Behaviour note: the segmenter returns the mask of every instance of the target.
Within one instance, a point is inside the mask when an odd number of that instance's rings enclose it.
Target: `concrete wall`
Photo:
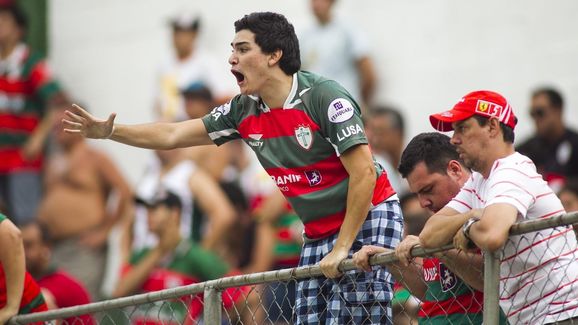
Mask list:
[[[533,127],[527,113],[529,91],[536,86],[545,84],[557,86],[566,96],[566,118],[571,126],[578,127],[578,18],[578,0],[543,1],[537,0],[489,1],[429,0],[395,1],[391,0],[339,0],[337,10],[339,17],[354,21],[367,33],[380,78],[377,101],[395,104],[402,109],[408,121],[408,137],[423,131],[431,131],[426,115],[448,108],[466,92],[482,88],[496,90],[508,97],[520,120],[517,130],[518,139],[524,138],[531,133]],[[278,1],[274,0],[213,1],[151,0],[51,0],[49,10],[51,63],[57,75],[80,102],[85,103],[97,115],[103,117],[114,111],[118,113],[117,121],[121,123],[138,123],[152,120],[155,65],[170,46],[169,31],[165,21],[178,10],[194,10],[204,17],[201,44],[222,59],[224,70],[228,69],[226,60],[230,51],[229,44],[233,36],[233,22],[245,13],[270,10],[285,14],[298,29],[310,22],[309,0]],[[94,141],[113,155],[129,178],[134,181],[139,177],[148,153],[144,150],[104,141]],[[223,81],[234,87],[234,77],[226,76]]]

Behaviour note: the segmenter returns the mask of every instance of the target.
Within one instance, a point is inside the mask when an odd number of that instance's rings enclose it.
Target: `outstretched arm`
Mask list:
[[[107,120],[98,119],[77,105],[73,105],[73,109],[65,111],[66,117],[63,121],[64,131],[70,133],[79,133],[85,137],[97,139],[109,139],[129,145],[143,148],[154,149],[170,149],[200,145],[205,145],[212,144],[205,127],[203,123],[200,119],[189,120],[176,123],[154,123],[134,125],[129,125],[115,124],[114,121],[116,114],[112,113]]]

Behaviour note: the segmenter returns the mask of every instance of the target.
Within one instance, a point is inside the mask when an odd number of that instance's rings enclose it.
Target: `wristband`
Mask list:
[[[469,219],[464,224],[462,228],[462,232],[463,232],[465,238],[469,240],[470,242],[472,241],[470,237],[470,229],[473,224],[481,220],[477,217],[473,217]]]

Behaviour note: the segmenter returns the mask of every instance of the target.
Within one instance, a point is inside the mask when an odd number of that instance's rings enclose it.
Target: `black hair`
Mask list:
[[[542,87],[534,90],[532,94],[532,98],[534,98],[540,95],[544,95],[549,98],[548,99],[553,108],[554,108],[561,111],[563,109],[563,105],[564,103],[563,98],[560,92],[553,88],[549,87]]]
[[[405,122],[403,116],[399,110],[393,107],[387,106],[376,106],[368,110],[368,118],[374,118],[386,116],[390,117],[391,123],[391,127],[399,131],[403,137],[405,133]]]
[[[299,46],[298,40],[293,25],[291,25],[283,15],[271,12],[256,12],[245,16],[234,23],[235,31],[248,30],[255,34],[255,41],[264,53],[270,54],[278,50],[282,50],[282,56],[279,62],[279,66],[285,74],[291,75],[297,72],[301,66]]]
[[[27,29],[28,25],[28,20],[26,15],[24,11],[18,6],[14,4],[4,4],[0,5],[0,13],[7,13],[11,15],[18,26],[25,33]]]
[[[502,131],[503,136],[503,140],[506,142],[513,143],[515,138],[514,130],[509,126],[501,122],[500,123],[500,127]],[[489,119],[488,117],[477,115],[473,115],[474,118],[480,126],[484,126],[488,123]],[[515,123],[517,123],[517,118],[514,119],[516,119]]]
[[[422,133],[414,137],[403,151],[398,169],[404,179],[414,170],[417,164],[424,162],[430,173],[436,172],[444,175],[447,174],[447,166],[450,160],[456,160],[463,164],[455,147],[451,144],[450,139],[447,135],[435,132]]]
[[[35,226],[39,228],[41,240],[44,244],[51,245],[52,245],[53,241],[53,238],[46,224],[42,222],[39,222],[33,219],[33,220],[28,221],[21,225],[19,225],[19,229],[23,229],[30,226],[30,227]]]

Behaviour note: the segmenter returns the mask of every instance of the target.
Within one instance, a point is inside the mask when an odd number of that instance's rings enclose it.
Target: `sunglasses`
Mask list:
[[[534,119],[539,119],[543,118],[546,114],[546,108],[542,107],[534,107],[530,109],[530,116]]]

